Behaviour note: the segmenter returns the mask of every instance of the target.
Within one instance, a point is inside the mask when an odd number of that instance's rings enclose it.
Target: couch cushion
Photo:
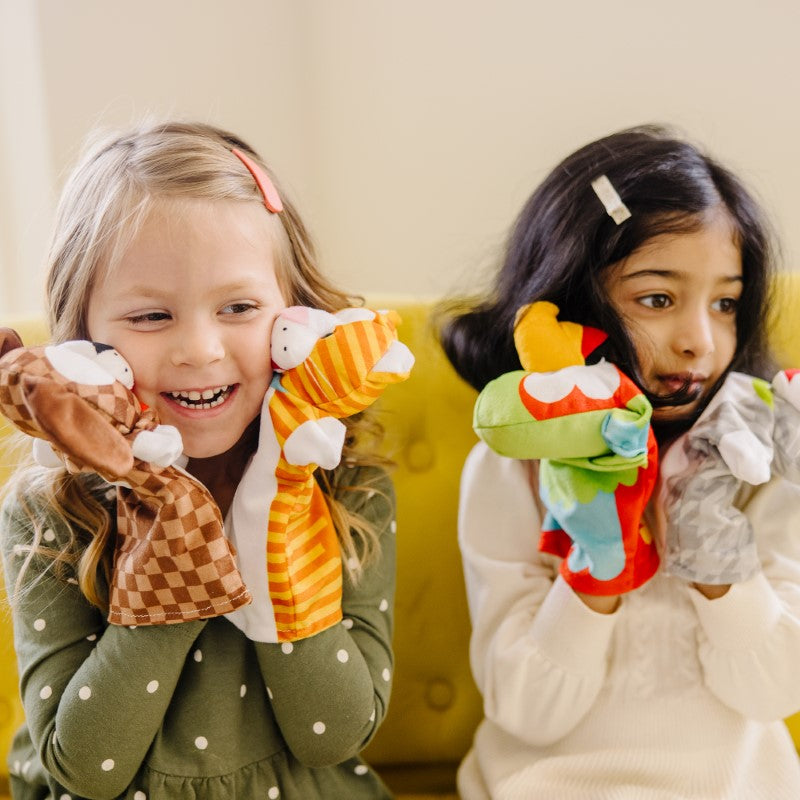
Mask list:
[[[398,501],[396,626],[394,640],[396,660],[392,698],[386,720],[364,756],[383,773],[389,785],[398,792],[423,792],[426,784],[441,792],[455,792],[455,769],[470,745],[473,732],[481,716],[481,701],[471,677],[468,656],[470,630],[456,530],[458,487],[461,465],[476,440],[470,425],[475,393],[455,375],[435,340],[429,305],[392,302],[384,299],[370,306],[397,308],[403,320],[398,334],[414,353],[417,360],[410,380],[389,390],[380,401],[379,417],[385,429],[384,451],[397,463],[393,475]],[[435,771],[421,784],[412,778],[423,773],[422,764]]]

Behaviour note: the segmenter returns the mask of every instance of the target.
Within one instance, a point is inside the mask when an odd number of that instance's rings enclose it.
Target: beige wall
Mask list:
[[[545,2],[538,0],[230,0],[72,0],[0,1],[0,28],[15,24],[15,80],[3,82],[0,172],[5,188],[9,166],[34,160],[48,171],[44,184],[57,187],[90,125],[121,124],[148,112],[206,119],[227,126],[251,141],[272,163],[304,211],[330,271],[351,290],[439,295],[470,285],[497,253],[511,220],[535,184],[557,160],[588,139],[645,120],[674,122],[739,171],[762,197],[782,233],[788,266],[800,260],[800,168],[795,153],[800,131],[800,107],[793,88],[800,72],[800,6],[795,2],[600,0]],[[15,225],[0,226],[0,258],[15,262],[15,310],[36,305],[37,247],[21,248],[19,230],[40,231],[53,203],[39,176],[35,201],[15,200]],[[33,108],[18,116],[9,99],[20,80],[29,83]],[[2,294],[8,314],[11,293],[7,279]],[[19,169],[11,185],[19,192]]]

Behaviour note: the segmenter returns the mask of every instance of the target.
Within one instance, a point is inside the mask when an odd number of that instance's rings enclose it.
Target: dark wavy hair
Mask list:
[[[605,268],[625,258],[655,236],[698,231],[710,211],[721,205],[729,214],[742,255],[743,277],[742,301],[737,308],[737,347],[731,368],[768,378],[772,362],[765,337],[773,260],[773,234],[758,203],[735,175],[665,126],[648,125],[621,131],[586,145],[564,159],[545,179],[525,204],[510,233],[503,262],[488,296],[464,303],[451,303],[440,309],[440,339],[445,352],[460,376],[477,390],[505,372],[521,368],[513,341],[514,316],[521,305],[543,299],[559,305],[561,318],[600,328],[609,333],[609,357],[638,382],[639,369],[634,349],[622,321],[608,300],[604,277]],[[609,216],[591,186],[592,180],[605,174],[631,212],[631,217],[618,226]]]

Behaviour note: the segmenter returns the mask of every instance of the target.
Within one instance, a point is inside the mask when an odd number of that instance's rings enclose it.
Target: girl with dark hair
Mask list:
[[[597,595],[572,589],[560,573],[561,557],[536,550],[543,514],[537,463],[501,457],[480,442],[468,457],[462,476],[459,531],[473,630],[471,652],[473,672],[484,699],[485,716],[458,776],[463,800],[491,798],[787,798],[800,796],[800,765],[782,718],[800,708],[800,685],[791,666],[800,660],[800,542],[791,529],[800,516],[800,490],[777,477],[757,488],[745,486],[735,500],[755,533],[760,568],[753,578],[733,583],[692,581],[661,571],[628,594]],[[772,266],[771,233],[757,203],[734,175],[668,129],[649,125],[616,133],[580,148],[557,166],[531,196],[516,221],[492,293],[466,310],[452,311],[441,333],[444,350],[461,376],[479,391],[500,374],[521,368],[513,337],[517,310],[540,299],[559,306],[560,318],[606,331],[605,355],[633,379],[653,406],[652,423],[662,453],[698,419],[731,370],[771,378],[771,361],[765,334]],[[645,534],[658,536],[665,526],[664,512],[656,492],[645,514]]]

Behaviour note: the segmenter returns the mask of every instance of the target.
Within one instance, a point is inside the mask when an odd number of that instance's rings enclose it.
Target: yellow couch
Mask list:
[[[465,455],[476,440],[470,426],[474,393],[458,380],[436,345],[429,317],[431,304],[379,298],[370,302],[373,307],[396,307],[403,318],[401,337],[413,350],[418,360],[411,380],[388,391],[381,404],[381,419],[387,431],[385,446],[397,465],[394,477],[398,500],[398,583],[395,644],[396,664],[393,694],[388,717],[365,755],[403,800],[455,799],[455,769],[467,749],[481,713],[481,702],[470,675],[468,660],[469,623],[456,536],[456,518],[459,471]],[[22,718],[17,692],[9,614],[0,612],[0,753],[5,753],[10,737]],[[800,365],[800,275],[786,275],[777,283],[781,306],[780,323],[773,332],[773,342],[782,364]],[[43,336],[41,325],[17,324],[24,341],[32,343]],[[0,761],[0,799],[8,788],[5,760]],[[800,743],[800,716],[788,721],[796,740]],[[7,466],[0,460],[0,482],[7,475]]]

